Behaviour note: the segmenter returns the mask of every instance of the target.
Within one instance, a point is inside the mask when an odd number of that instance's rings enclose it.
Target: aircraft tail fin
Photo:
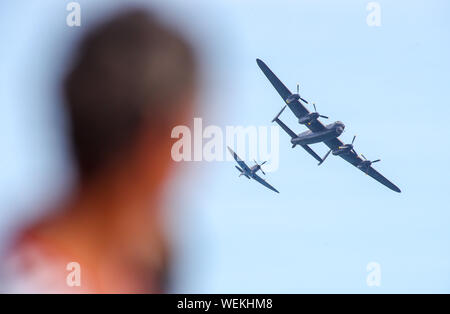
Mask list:
[[[286,104],[281,110],[272,121],[273,122],[275,122],[279,117],[284,110],[285,110],[286,106]]]
[[[330,149],[322,159],[322,161],[320,161],[318,165],[320,166],[325,160],[331,152],[333,150]]]

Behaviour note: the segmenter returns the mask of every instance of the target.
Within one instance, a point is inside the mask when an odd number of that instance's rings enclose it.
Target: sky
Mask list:
[[[271,120],[283,106],[282,100],[256,65],[255,58],[261,58],[292,91],[299,82],[302,97],[315,102],[320,113],[345,123],[346,129],[340,139],[348,143],[356,133],[355,149],[371,159],[382,159],[374,167],[401,188],[402,194],[393,192],[333,155],[321,166],[301,148],[292,149],[287,135],[279,131],[279,168],[267,174],[267,180],[282,193],[276,194],[238,175],[232,162],[185,162],[183,172],[173,180],[167,193],[168,223],[176,254],[172,292],[244,293],[355,292],[359,293],[450,292],[450,221],[448,183],[450,171],[448,137],[450,54],[450,23],[446,17],[450,3],[444,0],[424,1],[377,1],[381,9],[381,26],[371,28],[366,21],[368,0],[323,0],[287,1],[252,0],[194,1],[171,0],[167,1],[136,1],[151,7],[186,34],[197,46],[202,62],[203,81],[197,117],[203,118],[203,125],[271,126]],[[101,1],[91,6],[88,1],[78,1],[82,9],[82,27],[69,28],[65,25],[67,1],[11,1],[0,5],[0,191],[0,247],[6,245],[17,225],[43,213],[33,205],[54,201],[55,196],[67,190],[71,181],[70,157],[65,150],[57,95],[54,91],[64,58],[87,27],[95,23],[96,19],[123,6],[123,1]],[[372,262],[380,266],[381,285],[367,285],[367,265]],[[305,129],[287,109],[281,117],[297,134]],[[314,144],[313,148],[322,156],[328,151],[323,144]]]

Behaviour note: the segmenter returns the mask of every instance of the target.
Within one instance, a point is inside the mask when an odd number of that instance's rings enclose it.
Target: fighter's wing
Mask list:
[[[257,59],[257,63],[260,68],[265,75],[274,87],[278,92],[286,104],[287,98],[292,94],[290,91],[279,79],[269,68],[261,59]],[[310,113],[309,112],[308,109],[298,100],[287,103],[288,106],[297,118],[300,118]],[[324,130],[325,126],[318,120],[314,120],[311,124],[306,125],[311,131],[316,132]]]
[[[245,172],[249,172],[251,171],[249,167],[246,164],[231,148],[227,146],[228,149],[231,154],[238,164]]]
[[[398,187],[387,179],[372,167],[369,167],[367,172],[361,169],[359,169],[376,180],[387,187],[396,192],[400,193],[402,191]],[[345,160],[356,167],[362,160],[357,154],[352,151],[347,154],[341,154],[340,156]],[[331,149],[336,149],[340,146],[344,145],[340,139],[337,138],[330,140],[323,142]]]
[[[277,193],[279,193],[279,191],[277,190],[263,179],[256,174],[253,174],[253,179],[260,183],[271,190]]]

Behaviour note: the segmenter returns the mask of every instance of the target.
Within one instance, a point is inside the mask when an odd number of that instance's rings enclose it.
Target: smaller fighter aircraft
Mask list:
[[[236,166],[235,165],[236,169],[240,171],[239,178],[243,175],[249,179],[253,179],[271,190],[277,193],[279,193],[279,191],[277,190],[263,179],[256,174],[259,170],[265,175],[264,171],[262,170],[261,166],[264,165],[267,161],[262,162],[264,163],[258,164],[255,160],[255,165],[251,167],[248,167],[247,164],[243,161],[241,159],[230,147],[227,147],[229,151],[240,167]]]

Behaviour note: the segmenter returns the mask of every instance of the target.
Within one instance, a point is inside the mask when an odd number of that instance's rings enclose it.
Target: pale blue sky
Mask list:
[[[284,103],[255,64],[256,57],[263,59],[290,89],[299,81],[303,97],[317,102],[319,112],[347,124],[342,139],[347,142],[357,133],[356,149],[371,159],[382,158],[375,167],[403,190],[401,194],[394,193],[338,158],[331,156],[322,167],[301,149],[291,149],[287,135],[280,134],[280,167],[267,178],[282,193],[276,194],[237,175],[232,162],[192,163],[187,165],[188,171],[176,178],[168,198],[175,214],[169,223],[178,251],[173,292],[450,292],[450,222],[448,182],[450,172],[448,137],[450,53],[448,13],[450,9],[449,1],[381,1],[381,27],[369,27],[366,22],[368,0],[269,1],[254,0],[230,1],[176,1],[150,2],[176,24],[184,26],[200,48],[204,67],[203,109],[195,114],[204,117],[204,124],[229,125],[268,125]],[[28,216],[30,205],[48,199],[64,186],[67,163],[58,126],[57,97],[51,91],[71,42],[85,30],[65,27],[65,1],[11,1],[0,6],[0,106],[0,213],[3,244],[14,223]],[[88,1],[79,1],[82,7],[82,22],[84,26],[115,7],[121,1],[99,1],[93,8]],[[382,287],[367,287],[366,282],[366,265],[373,261],[381,263]],[[282,119],[297,132],[302,131],[291,112],[285,111]],[[322,155],[327,150],[319,143],[313,147]]]

